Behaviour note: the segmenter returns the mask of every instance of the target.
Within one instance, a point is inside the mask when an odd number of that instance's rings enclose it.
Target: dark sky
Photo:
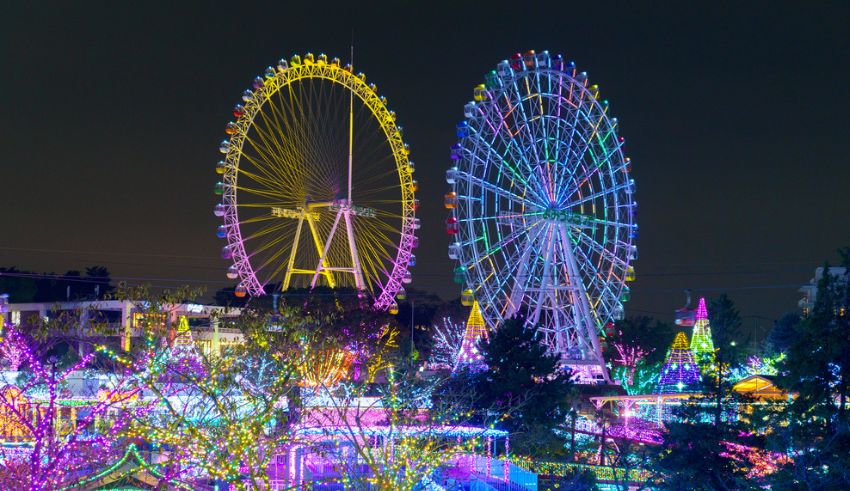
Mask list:
[[[850,5],[846,2],[619,2],[467,2],[398,2],[354,8],[321,2],[276,2],[263,5],[241,2],[17,2],[4,6],[0,25],[0,115],[2,151],[0,265],[54,272],[105,263],[117,277],[148,278],[155,286],[197,280],[215,288],[226,285],[213,214],[216,152],[231,108],[253,77],[280,58],[311,50],[345,58],[354,28],[358,68],[376,82],[405,127],[420,184],[422,239],[414,286],[451,297],[457,294],[446,253],[442,196],[448,189],[443,179],[455,125],[483,74],[516,50],[547,49],[575,60],[610,101],[634,164],[640,224],[638,275],[627,314],[651,313],[666,319],[683,302],[682,288],[711,296],[727,290],[753,326],[796,308],[796,287],[811,278],[813,269],[850,241],[850,123]]]

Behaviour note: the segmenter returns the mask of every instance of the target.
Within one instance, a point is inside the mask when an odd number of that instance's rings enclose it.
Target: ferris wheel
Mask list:
[[[236,296],[261,295],[274,288],[329,286],[355,288],[373,296],[376,308],[395,309],[395,298],[404,294],[403,284],[410,282],[419,225],[416,211],[414,168],[394,112],[387,108],[387,101],[364,76],[335,58],[307,53],[303,58],[297,55],[266,69],[264,76],[258,76],[233,110],[234,119],[225,126],[227,137],[218,148],[224,156],[215,169],[222,176],[214,191],[222,197],[214,212],[224,220],[216,234],[227,241],[221,257],[232,261],[226,277],[238,280]]]
[[[465,119],[456,126],[458,141],[451,149],[452,166],[445,176],[452,189],[445,197],[445,206],[452,211],[445,225],[453,240],[449,247],[449,258],[456,260],[455,281],[466,285],[463,296],[477,299],[489,328],[517,314],[525,315],[526,323],[535,325],[552,352],[560,354],[563,363],[571,367],[578,378],[609,381],[601,351],[606,324],[623,316],[623,303],[630,298],[627,282],[635,278],[631,262],[636,258],[635,185],[630,176],[630,159],[623,156],[623,138],[617,135],[617,120],[608,116],[608,101],[600,99],[598,86],[589,84],[586,72],[577,72],[575,64],[557,56],[530,51],[499,63],[474,90],[473,101],[464,106]]]

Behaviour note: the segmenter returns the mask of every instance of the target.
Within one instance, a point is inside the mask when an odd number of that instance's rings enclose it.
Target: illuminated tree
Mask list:
[[[700,298],[695,317],[695,322],[692,336],[690,344],[690,348],[702,372],[707,373],[713,370],[715,362],[715,350],[706,306],[704,298]]]
[[[480,341],[487,338],[487,328],[478,303],[476,299],[472,304],[457,359],[456,366],[461,367],[466,367],[472,370],[482,370],[487,368],[484,362],[484,358],[479,348]]]
[[[25,351],[17,344],[6,339],[5,339],[0,342],[0,353],[1,354],[10,371],[17,371],[25,359]]]
[[[435,323],[432,328],[433,345],[431,351],[428,361],[428,366],[433,369],[451,370],[455,367],[461,344],[463,343],[466,327],[463,322],[457,322],[449,317],[443,317],[439,323]]]
[[[700,388],[700,372],[689,346],[687,338],[684,333],[680,332],[676,336],[668,352],[660,373],[656,393],[694,392],[698,392]]]
[[[628,390],[634,390],[627,388],[635,383],[635,371],[639,365],[650,366],[663,362],[666,349],[665,343],[674,333],[670,326],[646,316],[636,316],[619,321],[613,326],[613,330],[608,338],[608,342],[612,347],[610,360],[615,366],[624,367],[624,370],[615,370],[615,375]],[[622,374],[617,377],[617,373]]]
[[[138,378],[139,382],[152,397],[154,405],[129,411],[130,423],[121,436],[132,439],[141,439],[162,449],[159,459],[163,467],[163,482],[174,480],[192,485],[205,480],[224,482],[236,489],[269,488],[268,465],[281,447],[292,442],[290,409],[286,402],[297,389],[299,367],[304,357],[301,341],[305,331],[278,325],[273,333],[269,331],[270,324],[268,315],[246,312],[236,321],[245,334],[246,342],[215,357],[205,357],[189,343],[191,338],[185,327],[178,329],[178,335],[171,346],[158,349]],[[156,338],[149,336],[145,342],[152,347],[158,344]]]
[[[66,364],[50,350],[50,341],[26,335],[13,326],[7,326],[4,342],[22,355],[23,375],[18,377],[18,386],[5,386],[0,402],[0,415],[4,437],[12,437],[31,442],[33,450],[5,459],[0,469],[0,489],[56,490],[72,485],[78,478],[94,471],[98,465],[108,462],[120,449],[120,444],[110,432],[96,426],[101,419],[108,418],[113,428],[120,428],[123,423],[120,416],[125,406],[136,401],[139,390],[129,372],[111,373],[100,386],[89,393],[75,394],[75,404],[68,405],[67,381],[70,376],[95,367],[98,356],[93,352],[82,356],[76,363]],[[33,331],[45,331],[57,326],[38,326]],[[20,473],[26,467],[26,474]]]

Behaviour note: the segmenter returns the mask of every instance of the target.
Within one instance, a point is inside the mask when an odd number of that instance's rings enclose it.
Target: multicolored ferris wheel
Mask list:
[[[451,150],[453,165],[445,176],[452,189],[445,197],[445,205],[451,212],[446,231],[454,237],[449,249],[449,258],[456,260],[455,281],[466,285],[464,297],[475,296],[490,328],[517,314],[523,314],[529,324],[537,325],[548,346],[582,379],[609,380],[600,349],[607,323],[623,316],[623,303],[630,298],[627,283],[635,277],[631,262],[636,258],[635,183],[630,177],[630,159],[623,156],[623,138],[617,135],[617,120],[608,116],[608,101],[600,99],[598,86],[589,84],[587,75],[558,55],[530,51],[499,63],[474,90],[474,100],[464,106],[465,119],[457,125],[458,143]]]
[[[265,70],[242,95],[243,102],[233,107],[234,120],[225,125],[228,138],[219,145],[225,157],[215,168],[222,177],[215,190],[222,197],[214,213],[224,219],[217,236],[227,239],[221,256],[232,261],[226,277],[239,280],[236,296],[261,295],[271,288],[314,287],[318,285],[352,287],[372,295],[378,308],[394,308],[396,296],[403,295],[403,284],[411,282],[410,266],[414,266],[417,228],[414,169],[394,112],[388,109],[387,101],[363,75],[334,59],[307,53],[303,58],[297,55]]]

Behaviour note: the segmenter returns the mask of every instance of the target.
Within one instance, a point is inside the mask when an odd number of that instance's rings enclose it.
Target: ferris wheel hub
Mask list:
[[[337,199],[331,203],[329,209],[332,211],[341,211],[352,215],[370,218],[376,218],[376,210],[372,208],[356,205],[351,200],[343,199]]]

